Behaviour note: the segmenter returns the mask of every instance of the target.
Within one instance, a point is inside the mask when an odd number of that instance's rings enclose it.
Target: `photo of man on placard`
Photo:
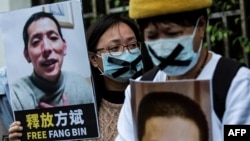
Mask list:
[[[28,63],[32,64],[34,70],[32,74],[29,76],[24,77],[18,80],[11,86],[12,92],[12,104],[14,110],[20,110],[40,108],[46,108],[56,106],[63,106],[88,103],[93,103],[93,95],[91,95],[91,89],[88,88],[88,84],[87,80],[78,75],[71,72],[65,72],[61,70],[64,58],[67,52],[67,44],[65,40],[62,35],[61,28],[58,22],[51,13],[39,12],[32,15],[27,21],[23,29],[23,38],[25,47],[23,52],[24,56]],[[27,99],[29,101],[27,104]]]
[[[78,139],[95,138],[99,137],[99,130],[97,116],[96,106],[91,76],[90,66],[88,58],[83,21],[81,20],[82,16],[81,10],[82,6],[80,2],[74,1],[65,1],[67,2],[56,3],[12,11],[0,14],[0,26],[3,37],[3,44],[6,62],[8,77],[8,82],[10,90],[10,101],[14,116],[14,122],[10,125],[9,134],[12,139],[31,140],[37,140],[41,141],[52,140],[67,140]],[[75,18],[71,18],[75,21],[70,23],[75,24],[69,28],[61,25],[61,21],[55,14],[44,10],[57,5],[71,9],[64,9]]]
[[[131,104],[133,116],[134,129],[135,133],[135,140],[144,141],[148,141],[155,140],[159,141],[164,140],[175,140],[206,141],[212,141],[211,118],[211,93],[210,80],[190,80],[159,82],[153,82],[132,80],[130,81],[131,87]]]
[[[154,140],[161,141],[179,140],[192,141],[209,141],[209,132],[208,123],[205,115],[200,106],[194,101],[186,96],[173,92],[152,92],[144,96],[139,105],[138,112],[137,123],[138,141],[150,141]]]

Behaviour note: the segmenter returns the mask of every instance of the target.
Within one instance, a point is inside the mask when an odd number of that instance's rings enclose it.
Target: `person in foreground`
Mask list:
[[[92,90],[91,85],[86,79],[82,77],[78,74],[71,72],[62,71],[61,68],[63,64],[63,59],[66,54],[66,50],[67,46],[65,39],[63,37],[59,23],[51,13],[39,12],[31,15],[24,25],[23,32],[23,38],[25,47],[23,52],[26,59],[28,63],[32,63],[34,70],[30,76],[24,77],[18,80],[11,85],[10,90],[12,90],[11,97],[12,107],[14,111],[31,109],[48,108],[58,106],[64,106],[81,104],[94,103],[94,96]],[[9,138],[12,140],[17,140],[23,134],[18,132],[22,131],[22,129],[20,121],[15,121],[10,125],[9,132]]]
[[[206,26],[208,18],[206,8],[210,7],[212,3],[212,0],[195,0],[191,1],[175,0],[158,0],[154,1],[148,0],[130,0],[129,9],[129,14],[131,18],[136,19],[142,34],[151,59],[156,69],[151,73],[152,77],[151,81],[156,82],[169,81],[174,80],[193,79],[202,80],[207,79],[211,80],[213,94],[212,105],[213,103],[212,118],[212,132],[213,140],[219,141],[223,141],[223,124],[250,124],[250,115],[249,111],[250,105],[250,72],[248,68],[240,66],[237,62],[210,51],[203,47],[203,40],[205,36]],[[115,141],[135,141],[134,135],[135,131],[133,121],[131,109],[131,95],[130,86],[127,86],[125,93],[125,101],[120,113],[118,121],[118,135]],[[231,80],[227,79],[231,76]],[[227,87],[223,85],[227,83]]]
[[[90,26],[87,32],[87,40],[89,56],[89,59],[91,63],[92,74],[94,83],[97,102],[98,108],[99,124],[101,136],[96,140],[105,141],[113,141],[117,135],[117,122],[120,110],[124,101],[124,91],[129,83],[129,79],[131,79],[142,75],[142,68],[143,70],[141,51],[141,45],[142,43],[137,26],[133,21],[127,18],[114,14],[109,14],[111,15],[106,15],[97,20],[94,24]]]
[[[6,66],[0,67],[0,120],[1,120],[0,122],[4,124],[0,124],[0,131],[3,131],[0,133],[1,137],[0,135],[1,138],[3,134],[6,134],[6,136],[8,132],[7,131],[10,125],[14,120],[12,110],[10,103],[10,99],[9,88],[7,81],[7,67]]]
[[[173,92],[151,92],[143,97],[139,105],[137,117],[137,126],[138,140],[141,141],[209,141],[209,129],[207,119],[205,115],[200,106],[194,101],[186,96]]]

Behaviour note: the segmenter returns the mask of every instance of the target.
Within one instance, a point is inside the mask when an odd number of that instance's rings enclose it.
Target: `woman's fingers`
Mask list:
[[[22,122],[16,121],[11,124],[8,133],[9,131],[9,139],[12,141],[20,141],[20,139],[19,139],[22,135],[21,131],[23,130],[23,126],[22,128],[21,123]]]

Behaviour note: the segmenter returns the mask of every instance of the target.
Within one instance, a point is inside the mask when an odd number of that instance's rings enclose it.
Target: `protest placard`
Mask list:
[[[145,138],[149,139],[161,140],[159,139],[168,140],[170,137],[172,140],[176,140],[182,138],[186,140],[196,140],[204,139],[208,141],[212,141],[211,118],[211,88],[209,80],[182,80],[174,81],[158,82],[144,81],[130,80],[131,88],[131,103],[135,130],[136,132],[135,136],[136,140],[141,141],[145,139]]]
[[[85,38],[85,33],[82,16],[82,3],[79,1],[67,1],[58,3],[42,5],[8,12],[0,14],[0,26],[7,69],[9,87],[10,93],[11,105],[14,112],[15,120],[20,121],[23,127],[23,133],[22,140],[66,140],[91,138],[95,138],[99,137],[99,131],[97,114],[93,86],[91,80],[91,74]]]

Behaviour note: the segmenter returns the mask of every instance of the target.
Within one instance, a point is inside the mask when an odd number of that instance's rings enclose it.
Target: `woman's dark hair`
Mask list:
[[[208,17],[206,9],[198,9],[200,10],[196,10],[187,12],[178,13],[163,15],[147,18],[142,19],[138,19],[137,22],[139,26],[141,33],[143,34],[144,29],[150,24],[148,23],[154,23],[152,24],[161,23],[172,22],[178,24],[178,25],[187,26],[195,26],[196,23],[198,18],[202,16],[204,16],[205,19],[209,18]]]
[[[194,123],[197,127],[199,131],[199,140],[202,141],[208,141],[209,139],[209,129],[207,119],[200,106],[194,101],[186,96],[177,93],[171,92],[152,92],[143,97],[139,105],[137,119],[137,129],[138,137],[139,141],[141,141],[143,136],[145,132],[145,125],[148,119],[152,118],[153,117],[168,117],[166,118],[179,117],[184,119],[188,119],[194,122]]]
[[[37,12],[37,13],[32,14],[26,22],[23,29],[23,37],[25,48],[26,50],[28,47],[28,42],[29,38],[28,31],[29,26],[35,21],[36,21],[42,18],[48,18],[50,19],[56,24],[57,28],[58,31],[60,36],[62,39],[63,41],[64,39],[62,34],[60,25],[56,18],[52,15],[52,13],[41,12]]]
[[[135,35],[138,42],[141,42],[142,44],[141,53],[142,51],[142,57],[144,68],[150,68],[152,67],[148,65],[150,64],[149,62],[145,63],[143,54],[147,53],[144,43],[140,35],[140,33],[138,29],[138,27],[135,23],[135,22],[128,18],[117,14],[109,14],[111,15],[106,15],[102,17],[96,22],[89,27],[87,31],[87,39],[88,51],[91,52],[96,53],[96,50],[97,44],[102,35],[111,27],[116,25],[121,22],[126,24],[131,28]],[[103,76],[101,75],[99,70],[91,65],[92,74],[95,87],[96,98],[97,100],[97,105],[99,106],[100,103],[102,98],[102,93],[104,92],[105,88],[104,82],[103,80]]]

